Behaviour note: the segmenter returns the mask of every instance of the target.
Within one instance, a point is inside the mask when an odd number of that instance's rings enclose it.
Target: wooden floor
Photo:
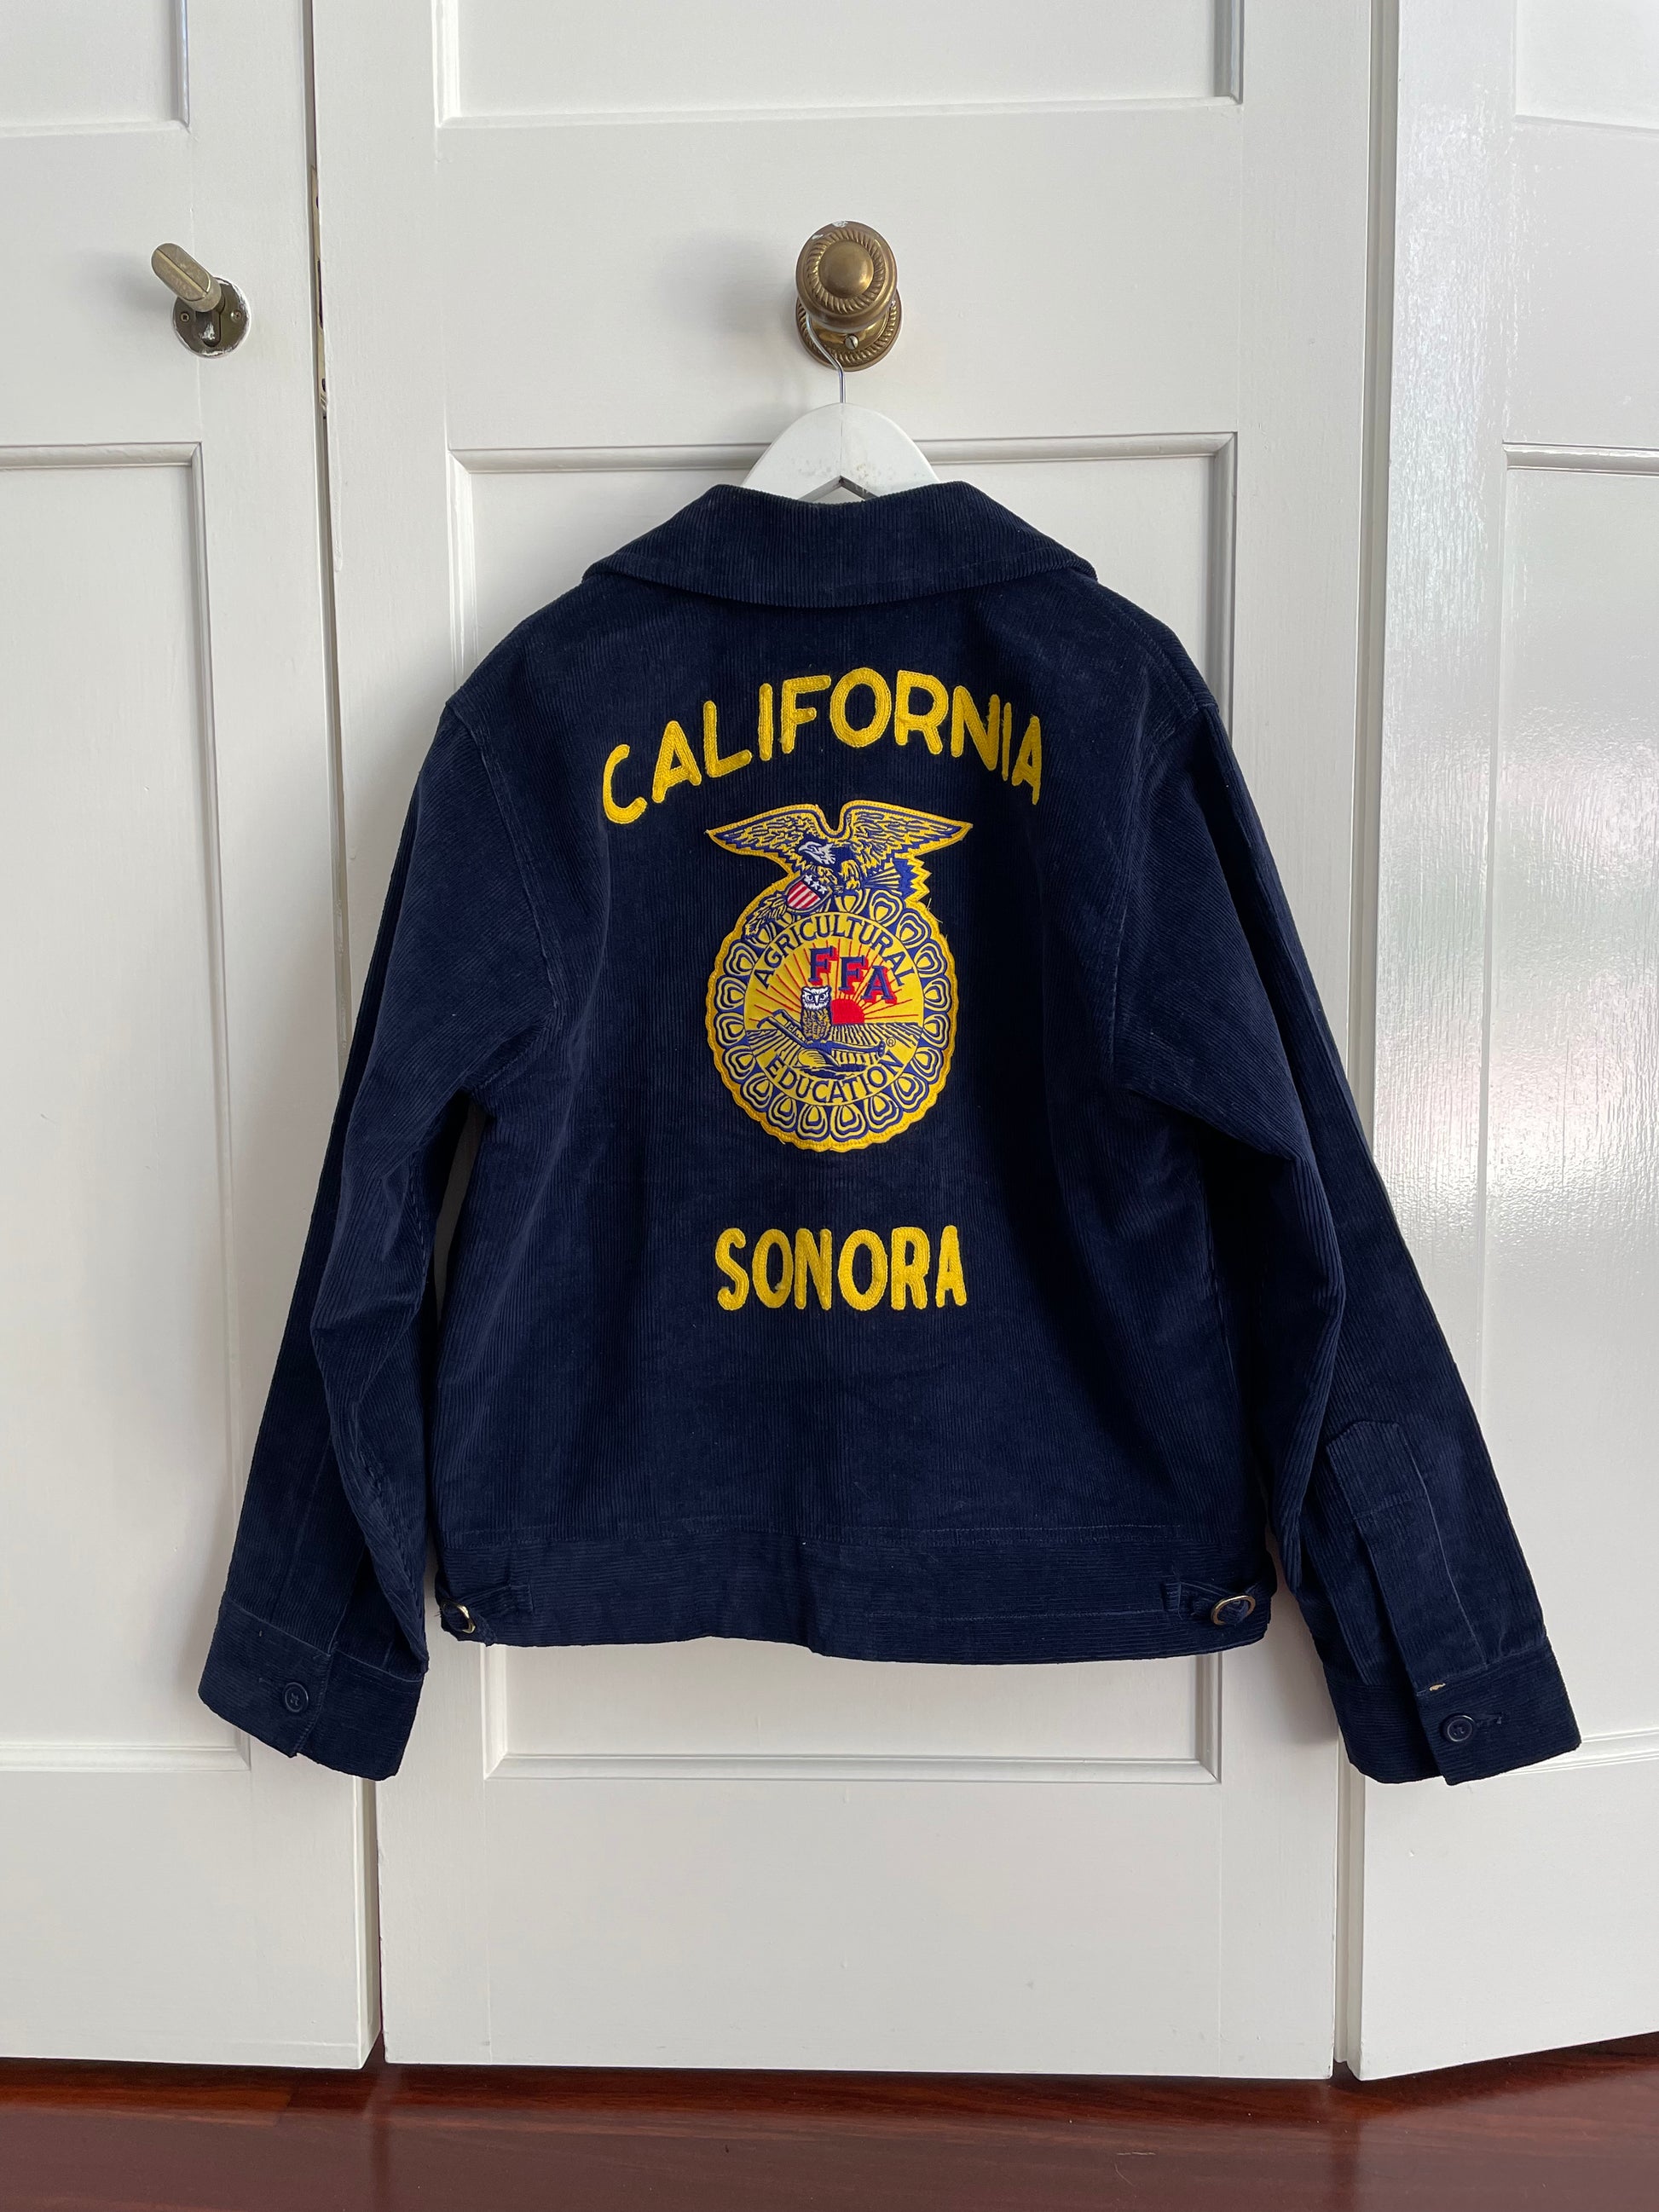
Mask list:
[[[360,2075],[0,2062],[0,2208],[8,2212],[1659,2212],[1659,2035],[1385,2083],[1275,2083],[412,2069],[374,2063]]]

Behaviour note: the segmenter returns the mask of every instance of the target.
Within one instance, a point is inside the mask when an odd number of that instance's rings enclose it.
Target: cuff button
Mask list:
[[[1443,1722],[1440,1731],[1443,1739],[1450,1745],[1461,1746],[1471,1741],[1476,1731],[1476,1723],[1470,1715],[1460,1713],[1450,1716]]]
[[[282,1703],[289,1714],[298,1716],[307,1709],[310,1702],[309,1692],[302,1684],[294,1681],[284,1686],[282,1693]]]

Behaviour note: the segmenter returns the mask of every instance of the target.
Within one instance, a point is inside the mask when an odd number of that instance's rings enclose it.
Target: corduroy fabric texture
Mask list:
[[[1579,1735],[1479,1427],[1376,1176],[1263,835],[1212,699],[1171,634],[1097,582],[1088,565],[964,484],[817,507],[721,487],[596,568],[493,653],[447,707],[410,805],[201,1692],[216,1711],[278,1749],[370,1778],[397,1770],[427,1664],[422,1577],[434,1549],[441,1620],[456,1635],[519,1645],[750,1637],[854,1657],[968,1664],[1198,1654],[1255,1641],[1269,1619],[1271,1522],[1355,1764],[1378,1780],[1472,1779],[1571,1750]],[[455,1231],[441,1321],[432,1279],[436,1218],[470,1103],[484,1132]]]

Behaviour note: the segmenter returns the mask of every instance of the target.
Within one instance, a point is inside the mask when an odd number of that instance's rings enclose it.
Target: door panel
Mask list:
[[[279,1337],[337,1079],[328,699],[321,613],[301,8],[200,3],[175,8],[86,0],[70,9],[8,10],[0,43],[0,240],[11,315],[0,374],[0,685],[9,715],[0,776],[8,1083],[0,1101],[0,1208],[9,1230],[0,1355],[0,2049],[30,2054],[327,2064],[359,2062],[375,2034],[363,1792],[344,1778],[290,1765],[225,1727],[196,1699],[246,1457]],[[176,341],[149,252],[177,238],[247,291],[254,323],[237,353],[201,363]]]
[[[246,1763],[233,1732],[196,1699],[189,1660],[202,1649],[231,1495],[226,1446],[230,1415],[219,1071],[222,1055],[216,904],[209,870],[214,831],[211,735],[202,686],[198,477],[191,453],[133,464],[87,457],[0,471],[7,620],[21,649],[6,655],[5,696],[25,741],[7,749],[1,816],[11,829],[0,885],[0,928],[9,946],[51,951],[21,972],[8,1025],[14,1066],[36,1071],[33,1082],[7,1087],[0,1212],[26,1229],[36,1264],[5,1274],[0,1332],[31,1387],[10,1399],[1,1460],[14,1468],[75,1470],[75,1480],[19,1486],[0,1576],[0,1676],[9,1686],[7,1727],[12,1758],[68,1758],[70,1745],[109,1765]],[[103,1568],[85,1626],[42,1668],[30,1656],[58,1644],[69,1577],[41,1574],[43,1561]],[[59,660],[31,647],[85,626],[70,701]]]
[[[444,120],[586,117],[700,110],[733,112],[908,109],[1205,98],[1227,87],[1232,11],[1215,0],[1170,0],[1152,12],[1129,0],[1046,0],[1021,10],[980,5],[969,20],[972,34],[941,40],[937,20],[924,10],[895,10],[876,0],[848,0],[835,16],[834,36],[814,43],[809,95],[802,100],[804,51],[795,39],[780,35],[775,12],[763,0],[704,0],[665,16],[645,0],[597,9],[549,11],[527,0],[446,0],[441,95]]]
[[[1659,405],[1653,378],[1659,165],[1650,48],[1636,9],[1492,0],[1453,14],[1413,3],[1402,13],[1398,268],[1379,924],[1376,1141],[1379,1158],[1481,1415],[1586,1741],[1568,1759],[1451,1794],[1356,1788],[1365,1869],[1347,2033],[1356,2069],[1370,2076],[1648,2030],[1658,2023],[1659,1939],[1650,1840],[1659,1814],[1659,1674],[1640,1599],[1659,1539],[1653,1477],[1659,1396],[1651,1348],[1659,1273],[1659,775],[1653,610],[1659,593]]]
[[[1341,10],[1252,9],[1246,100],[1232,9],[1048,7],[1058,44],[1034,35],[1030,11],[987,0],[951,26],[915,4],[885,10],[856,71],[823,54],[822,27],[731,4],[689,7],[645,40],[628,16],[455,0],[427,25],[331,3],[317,9],[317,86],[353,966],[362,975],[411,780],[447,692],[513,623],[713,482],[735,480],[793,415],[835,394],[793,335],[790,276],[801,240],[828,218],[866,215],[896,243],[906,319],[898,348],[848,394],[896,416],[935,458],[1095,559],[1104,579],[1175,624],[1226,702],[1340,1034],[1347,961],[1364,348],[1368,26]],[[404,1771],[380,1792],[387,2048],[400,2059],[1323,2074],[1330,2057],[1335,1733],[1300,1622],[1289,1612],[1261,1646],[1219,1664],[991,1669],[858,1666],[762,1644],[481,1655],[441,1636]]]
[[[967,1704],[952,1670],[838,1660],[798,1650],[708,1638],[665,1656],[659,1646],[495,1653],[485,1662],[485,1729],[491,1773],[514,1778],[687,1773],[737,1777],[799,1769],[805,1778],[882,1778],[899,1768],[919,1778],[1211,1780],[1218,1758],[1218,1671],[1205,1660],[1164,1660],[1131,1668],[1099,1664],[994,1667]]]
[[[111,128],[179,124],[186,120],[187,80],[183,19],[173,0],[131,0],[124,6],[104,0],[64,0],[49,11],[10,10],[0,22],[0,126],[33,132],[46,130],[106,131]]]

